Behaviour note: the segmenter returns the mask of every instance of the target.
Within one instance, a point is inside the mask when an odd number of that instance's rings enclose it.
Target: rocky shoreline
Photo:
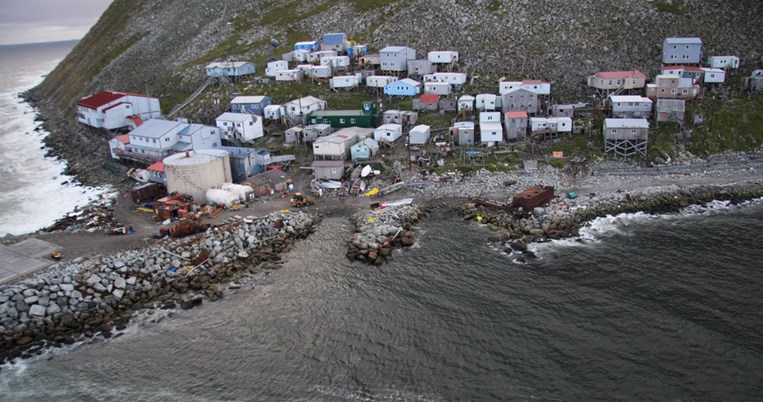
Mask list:
[[[413,232],[413,224],[419,221],[426,212],[423,208],[411,205],[402,205],[389,207],[383,209],[361,212],[354,215],[352,219],[355,231],[351,237],[346,255],[351,260],[357,260],[375,265],[381,265],[392,257],[393,248],[408,247],[415,243]]]
[[[57,264],[49,269],[17,283],[0,287],[0,361],[6,362],[18,357],[30,357],[46,347],[73,343],[82,336],[91,337],[98,334],[109,338],[114,330],[122,330],[135,312],[145,308],[191,308],[202,303],[205,298],[214,301],[223,296],[219,285],[242,273],[254,273],[279,267],[280,254],[289,251],[296,240],[307,237],[321,218],[300,212],[275,213],[259,218],[240,220],[210,229],[196,236],[164,241],[150,247]]]

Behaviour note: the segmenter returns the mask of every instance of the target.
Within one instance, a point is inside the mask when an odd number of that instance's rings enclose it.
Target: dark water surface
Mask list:
[[[155,324],[146,324],[117,339],[80,346],[0,371],[0,399],[5,400],[456,400],[757,400],[763,398],[763,319],[760,300],[763,293],[763,206],[757,205],[715,214],[617,220],[599,224],[598,241],[587,245],[541,245],[540,259],[521,266],[486,246],[487,230],[437,212],[423,222],[416,247],[398,254],[395,262],[378,269],[348,262],[343,255],[350,228],[343,218],[327,218],[315,235],[298,244],[285,267],[254,288],[248,286],[218,303],[206,303],[199,309],[180,312]]]

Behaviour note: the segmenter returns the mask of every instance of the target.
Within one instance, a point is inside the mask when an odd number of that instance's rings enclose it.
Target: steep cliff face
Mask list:
[[[526,0],[374,0],[303,0],[299,1],[249,0],[115,0],[89,34],[31,95],[40,106],[54,133],[49,142],[72,162],[72,169],[80,173],[98,164],[98,160],[79,162],[75,151],[95,142],[89,149],[106,158],[105,140],[73,126],[73,105],[80,97],[105,89],[150,93],[161,98],[165,112],[203,81],[203,66],[210,61],[241,59],[255,61],[262,72],[267,58],[285,52],[297,40],[320,37],[323,32],[346,32],[349,37],[377,49],[394,44],[407,44],[423,55],[432,50],[459,50],[462,70],[476,78],[475,87],[494,92],[499,78],[537,78],[553,82],[555,96],[568,100],[584,99],[586,74],[605,69],[640,69],[651,75],[659,68],[662,42],[666,36],[698,36],[703,39],[705,54],[732,54],[740,56],[743,64],[754,65],[759,61],[763,36],[759,21],[763,20],[763,3],[757,0],[651,0],[621,0],[609,2],[594,0],[552,0],[541,2]],[[269,44],[272,37],[283,43],[274,53]]]

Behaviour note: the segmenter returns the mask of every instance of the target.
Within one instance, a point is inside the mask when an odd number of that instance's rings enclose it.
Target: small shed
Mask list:
[[[329,86],[331,90],[347,90],[358,87],[360,79],[360,74],[355,75],[336,76],[331,78],[329,82]]]
[[[683,122],[685,115],[685,100],[681,99],[658,99],[655,108],[656,118],[658,122],[668,122],[672,121],[679,122]]]
[[[286,144],[294,144],[298,143],[302,141],[303,133],[303,128],[294,126],[284,131],[284,140]]]
[[[414,127],[409,131],[409,145],[421,145],[425,144],[429,141],[430,137],[430,126],[421,124]]]
[[[315,178],[319,180],[340,180],[344,175],[344,162],[340,160],[321,160],[317,161],[313,161],[312,166]]]
[[[441,82],[428,82],[424,84],[424,93],[429,93],[433,94],[446,96],[451,93],[451,85],[447,83]]]
[[[378,153],[379,149],[379,143],[373,139],[368,138],[356,144],[351,147],[351,158],[353,161],[364,160],[368,160]]]
[[[439,96],[435,94],[424,94],[419,98],[413,99],[412,106],[414,110],[435,111],[438,107]]]
[[[457,107],[456,105],[456,101],[452,99],[446,99],[440,99],[438,105],[440,112],[455,112]]]
[[[704,72],[704,83],[724,83],[726,74],[725,70],[718,68],[701,68]]]
[[[402,136],[402,124],[383,124],[374,130],[373,136],[375,141],[379,142],[384,141],[390,142],[394,142]]]
[[[310,69],[309,75],[313,78],[330,78],[332,75],[332,70],[330,66],[311,66]]]
[[[251,186],[254,191],[256,197],[268,196],[277,193],[281,193],[288,190],[288,184],[292,181],[289,175],[283,171],[278,169],[271,169],[243,180],[239,184]]]
[[[332,126],[329,124],[322,124],[317,124],[309,125],[304,127],[303,136],[303,140],[306,142],[310,142],[314,141],[319,138],[332,134]]]
[[[283,106],[281,105],[272,104],[267,106],[263,110],[263,118],[270,120],[277,120],[279,121],[284,117]]]
[[[739,58],[735,56],[710,56],[707,63],[710,68],[731,69],[735,69],[739,68]]]
[[[431,63],[442,64],[448,64],[458,62],[459,53],[456,51],[430,51],[428,54],[428,59]]]
[[[497,108],[497,96],[494,94],[478,94],[475,99],[475,106],[476,110],[483,111],[495,111]]]
[[[464,146],[469,146],[475,144],[475,126],[474,122],[466,121],[456,122],[453,127],[450,128],[450,132],[452,137],[457,145]]]
[[[276,81],[298,81],[302,79],[304,75],[303,70],[299,69],[292,69],[288,70],[281,70],[277,71],[275,77]]]
[[[376,88],[383,88],[389,84],[397,81],[397,78],[392,76],[386,76],[373,75],[366,77],[366,86]]]

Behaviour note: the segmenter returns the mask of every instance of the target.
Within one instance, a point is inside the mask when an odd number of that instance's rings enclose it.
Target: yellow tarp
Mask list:
[[[370,223],[375,221],[376,219],[376,217],[374,216],[370,216],[367,221],[368,222]]]
[[[374,188],[364,194],[366,196],[371,196],[375,195],[379,193],[379,189],[378,188]]]
[[[278,212],[284,213],[287,213],[291,211],[287,209],[283,209]]]
[[[481,222],[483,218],[482,218],[479,214],[476,218],[477,221]]]

